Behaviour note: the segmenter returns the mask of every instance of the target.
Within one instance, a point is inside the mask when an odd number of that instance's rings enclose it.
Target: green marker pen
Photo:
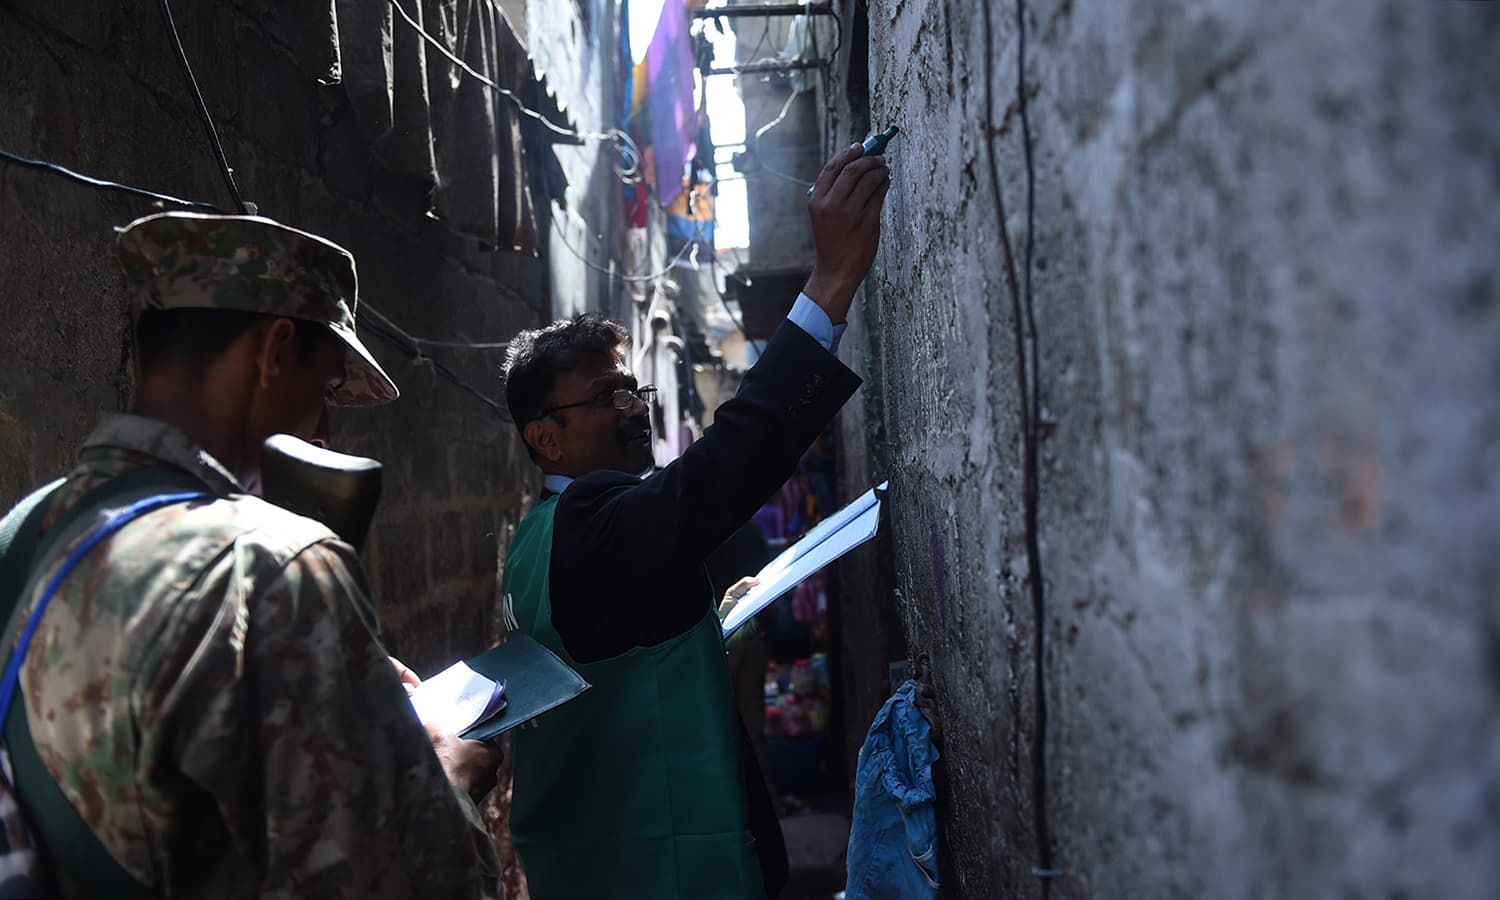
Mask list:
[[[862,157],[876,156],[883,152],[890,140],[899,133],[899,128],[894,125],[884,131],[867,137],[862,143]],[[814,186],[810,186],[807,191],[807,197],[811,198],[814,191]]]

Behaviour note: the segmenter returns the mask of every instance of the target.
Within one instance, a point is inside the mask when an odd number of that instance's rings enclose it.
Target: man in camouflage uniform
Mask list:
[[[95,485],[146,466],[199,481],[214,499],[166,507],[132,523],[85,556],[47,607],[22,671],[20,694],[39,756],[83,820],[134,878],[167,897],[461,898],[498,896],[499,863],[468,788],[478,792],[498,761],[487,746],[423,730],[380,643],[359,560],[328,528],[247,494],[258,481],[260,442],[278,431],[316,440],[326,427],[326,405],[370,405],[396,398],[397,390],[355,335],[355,261],[342,247],[262,218],[166,213],[137,220],[118,234],[118,251],[138,307],[142,375],[134,415],[108,415],[87,441],[45,520],[51,524]],[[37,564],[16,616],[27,616],[44,581],[82,536],[66,534]],[[60,867],[66,870],[67,848],[44,848]]]

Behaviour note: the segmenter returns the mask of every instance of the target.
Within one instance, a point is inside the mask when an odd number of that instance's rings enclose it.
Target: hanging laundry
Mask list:
[[[690,29],[690,12],[684,0],[666,0],[645,59],[657,193],[661,204],[667,206],[682,193],[687,166],[695,154],[698,125],[694,81],[695,61]]]
[[[681,193],[665,208],[668,215],[668,253],[674,255],[683,249],[685,244],[698,243],[701,255],[713,252],[714,200],[710,184],[690,184],[684,180]]]
[[[629,134],[642,155],[637,161],[639,180],[621,183],[625,218],[628,227],[638,229],[645,228],[647,224],[648,197],[655,182],[654,153],[650,140],[651,128],[647,96],[648,73],[644,53],[639,61],[635,60],[632,41],[634,6],[626,0],[622,5],[622,44],[621,63],[624,84],[622,129]],[[649,45],[650,34],[637,39]]]

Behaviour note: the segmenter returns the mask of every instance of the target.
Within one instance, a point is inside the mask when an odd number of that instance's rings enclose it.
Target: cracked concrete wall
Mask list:
[[[944,734],[941,815],[948,897],[1039,896],[1032,767],[1036,627],[1045,637],[1047,827],[1053,835],[1056,897],[1377,898],[1492,897],[1500,880],[1500,288],[1500,53],[1500,7],[1465,3],[1027,3],[1027,82],[1036,179],[1034,294],[1047,433],[1041,445],[1040,545],[1047,606],[1041,623],[1031,613],[1024,535],[1015,312],[1003,272],[1000,230],[1023,252],[1025,178],[1015,84],[1018,47],[1014,4],[869,3],[870,121],[900,124],[882,249],[856,330],[846,340],[876,399],[845,414],[851,471],[884,466],[893,480],[892,537],[897,600],[911,652],[931,654]],[[989,172],[992,147],[1007,216],[1001,221]],[[862,12],[840,3],[849,34]]]

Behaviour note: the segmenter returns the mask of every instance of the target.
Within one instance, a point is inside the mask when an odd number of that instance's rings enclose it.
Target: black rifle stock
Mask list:
[[[296,513],[320,521],[357,551],[362,550],[381,493],[382,464],[375,460],[325,449],[287,434],[278,434],[267,439],[262,448],[261,471],[263,499]]]

